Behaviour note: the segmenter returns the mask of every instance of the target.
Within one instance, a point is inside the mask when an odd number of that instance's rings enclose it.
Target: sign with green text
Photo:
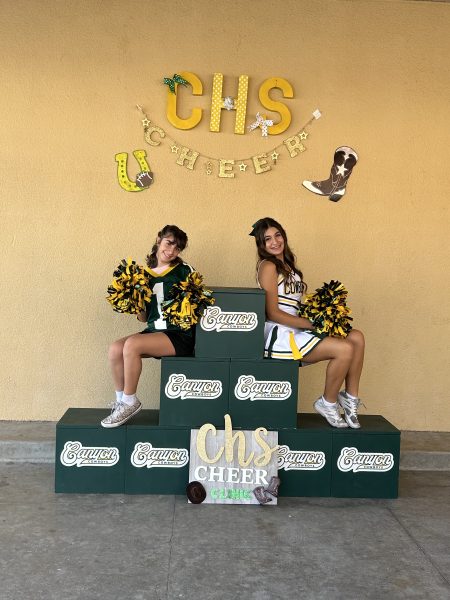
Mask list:
[[[211,424],[207,423],[200,428],[191,430],[189,482],[197,481],[202,484],[206,492],[204,503],[219,504],[258,504],[277,505],[277,495],[271,493],[272,488],[271,483],[277,476],[278,431],[268,431],[263,427],[259,427],[252,431],[233,430],[230,415],[225,415],[225,430],[218,430]]]

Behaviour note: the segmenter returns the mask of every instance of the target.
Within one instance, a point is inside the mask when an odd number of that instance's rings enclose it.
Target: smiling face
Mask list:
[[[168,265],[170,265],[174,259],[178,257],[180,250],[175,239],[173,235],[168,235],[167,237],[163,237],[158,240],[158,247],[156,255],[158,263],[157,265],[158,267]]]
[[[273,227],[269,227],[265,232],[264,236],[265,250],[270,254],[282,261],[284,260],[284,252],[285,244],[283,236],[281,232],[277,228]]]

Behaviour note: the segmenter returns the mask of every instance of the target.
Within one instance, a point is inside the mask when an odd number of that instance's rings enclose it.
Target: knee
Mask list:
[[[109,346],[108,353],[108,359],[112,362],[114,362],[118,360],[121,360],[123,355],[123,344],[119,341],[115,341]]]
[[[339,349],[338,356],[341,360],[349,364],[352,360],[354,352],[354,348],[351,342],[347,339],[344,340],[343,339]]]
[[[347,338],[351,343],[356,351],[360,351],[364,350],[365,346],[365,339],[363,334],[360,330],[353,329],[350,333]]]
[[[123,356],[126,357],[130,357],[139,354],[137,340],[133,337],[129,337],[125,342],[123,348]]]

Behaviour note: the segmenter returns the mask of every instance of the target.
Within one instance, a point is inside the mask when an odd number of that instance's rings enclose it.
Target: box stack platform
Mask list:
[[[99,423],[109,412],[105,409],[69,408],[57,424],[56,447],[55,492],[65,493],[185,494],[189,478],[190,433],[208,422],[223,430],[225,413],[230,415],[234,429],[251,430],[261,427],[278,432],[278,475],[281,479],[280,496],[397,498],[400,445],[400,431],[380,415],[360,415],[360,430],[333,428],[318,414],[297,414],[299,369],[296,361],[264,359],[262,355],[265,311],[265,292],[251,288],[214,288],[215,304],[207,309],[197,327],[195,358],[173,357],[161,359],[160,410],[143,410],[125,425],[111,429],[104,429]]]

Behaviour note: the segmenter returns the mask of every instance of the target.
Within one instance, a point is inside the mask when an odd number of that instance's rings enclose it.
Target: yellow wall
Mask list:
[[[361,391],[368,413],[382,414],[403,429],[450,430],[448,379],[449,300],[448,251],[449,181],[450,5],[442,3],[395,1],[296,0],[245,2],[97,0],[73,1],[1,0],[0,39],[2,92],[0,97],[1,221],[1,419],[57,420],[69,406],[99,407],[107,404],[113,393],[106,356],[109,341],[141,328],[133,317],[115,314],[103,298],[114,267],[127,254],[142,263],[159,227],[173,221],[189,233],[190,246],[184,258],[202,271],[210,285],[253,286],[255,251],[248,227],[258,218],[269,214],[283,222],[311,290],[334,277],[347,284],[356,325],[367,333],[367,356]],[[225,74],[225,94],[235,95],[238,75],[249,75],[248,124],[259,109],[258,88],[267,77],[284,76],[294,87],[295,98],[287,102],[294,118],[288,132],[265,141],[258,133],[235,135],[233,113],[222,115],[222,132],[209,133],[209,108],[213,72]],[[265,151],[297,131],[317,106],[324,116],[311,126],[307,152],[293,160],[283,149],[277,167],[270,173],[255,175],[250,168],[232,180],[206,176],[202,160],[193,172],[177,165],[167,142],[152,150],[145,142],[136,103],[141,103],[154,121],[181,143],[214,157],[245,157]],[[166,92],[161,78],[183,70],[196,72],[204,84],[204,97],[182,96],[186,113],[196,105],[206,111],[200,125],[191,131],[175,130],[165,117]],[[301,180],[327,178],[335,147],[344,144],[353,146],[360,155],[344,199],[334,204],[301,188]],[[148,191],[132,194],[121,190],[116,179],[114,154],[146,148],[156,182]],[[311,403],[321,392],[324,366],[301,370],[300,410],[311,411]],[[146,361],[139,394],[146,407],[158,407],[160,362]],[[137,172],[131,156],[130,175]]]

